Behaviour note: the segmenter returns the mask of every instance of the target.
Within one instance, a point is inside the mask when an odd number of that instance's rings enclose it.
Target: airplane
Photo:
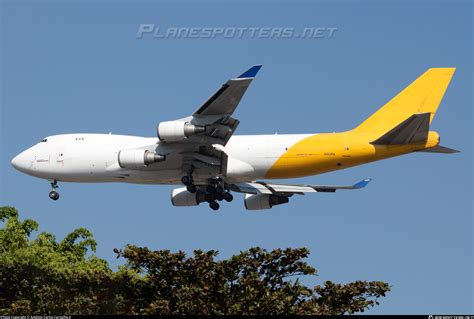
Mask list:
[[[86,183],[115,182],[146,184],[177,184],[182,186],[171,191],[171,202],[173,206],[195,206],[207,202],[212,210],[218,210],[220,201],[233,201],[233,193],[244,193],[244,202],[246,210],[261,210],[289,202],[290,197],[307,193],[361,189],[369,183],[371,179],[365,179],[353,185],[306,185],[273,183],[261,180],[295,178],[325,173],[414,152],[455,153],[459,151],[439,145],[441,136],[435,131],[430,131],[430,125],[456,68],[431,68],[354,129],[337,133],[254,135],[233,135],[239,123],[233,114],[246,91],[262,66],[255,65],[237,77],[230,79],[224,84],[190,116],[175,120],[159,122],[156,129],[157,137],[145,137],[103,134],[69,134],[49,136],[12,159],[11,164],[21,172],[50,181],[52,189],[48,196],[53,200],[59,199],[58,182],[82,182]]]

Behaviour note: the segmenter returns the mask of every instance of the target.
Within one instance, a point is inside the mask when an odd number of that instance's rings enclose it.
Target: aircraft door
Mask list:
[[[35,154],[35,161],[38,163],[49,163],[50,159],[50,154],[48,150],[43,150],[39,149],[41,150],[37,150]]]

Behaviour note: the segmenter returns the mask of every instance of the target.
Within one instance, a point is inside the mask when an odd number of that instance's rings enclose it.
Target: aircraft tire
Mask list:
[[[55,191],[51,191],[49,194],[49,197],[53,200],[55,201],[59,199],[59,193]]]
[[[219,209],[220,205],[215,201],[211,201],[210,203],[209,201],[209,206],[212,210],[217,211]]]

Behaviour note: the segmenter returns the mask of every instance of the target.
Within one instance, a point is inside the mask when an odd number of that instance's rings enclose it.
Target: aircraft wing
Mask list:
[[[224,84],[194,112],[191,116],[174,121],[163,122],[158,125],[158,135],[160,139],[160,143],[167,150],[166,154],[179,153],[179,158],[175,158],[182,163],[183,172],[193,172],[194,175],[209,176],[215,176],[221,174],[226,171],[227,159],[227,155],[220,149],[213,146],[217,144],[225,146],[228,141],[235,131],[240,122],[232,116],[242,98],[250,84],[260,69],[262,65],[255,65],[237,77],[229,80]],[[183,138],[163,138],[160,133],[163,132],[173,132],[173,127],[185,125],[191,128],[192,133]]]
[[[228,81],[224,84],[201,106],[194,112],[193,116],[204,117],[202,116],[217,115],[232,115],[240,101],[253,79],[261,68],[261,65],[255,65],[239,76]]]
[[[262,65],[255,65],[237,77],[229,80],[224,84],[194,112],[191,116],[177,120],[164,122],[160,123],[158,127],[158,134],[160,141],[165,143],[194,144],[203,144],[207,145],[214,144],[218,144],[225,145],[239,124],[238,120],[232,117],[232,115],[250,84],[260,69]],[[179,126],[182,130],[182,124],[187,126],[185,135],[173,136],[177,131]]]
[[[305,185],[283,184],[268,183],[259,181],[248,183],[231,184],[231,190],[242,193],[251,194],[267,194],[285,196],[291,196],[294,194],[304,195],[304,193],[322,192],[334,192],[341,189],[350,190],[364,188],[372,180],[369,178],[361,181],[353,185],[343,185],[339,186],[335,185]]]

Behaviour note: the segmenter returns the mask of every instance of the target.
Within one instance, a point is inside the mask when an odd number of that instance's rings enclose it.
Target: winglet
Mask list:
[[[255,77],[258,72],[262,66],[263,65],[254,65],[249,69],[239,76],[236,78],[251,78]]]
[[[363,188],[368,185],[371,180],[373,179],[370,178],[366,178],[368,179],[365,179],[353,185],[353,188],[358,189]]]

